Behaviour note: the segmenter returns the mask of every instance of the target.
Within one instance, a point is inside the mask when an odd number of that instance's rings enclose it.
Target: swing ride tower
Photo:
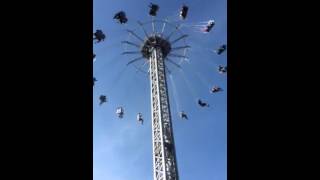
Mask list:
[[[173,132],[171,120],[170,108],[168,92],[167,88],[165,63],[164,59],[171,49],[170,43],[158,36],[154,36],[147,39],[144,45],[143,52],[149,59],[149,63],[151,90],[151,98],[152,130],[153,152],[154,180],[177,180],[179,179],[176,159],[175,146],[173,135]]]
[[[176,157],[176,153],[171,118],[169,98],[167,84],[166,73],[171,73],[166,71],[167,69],[166,63],[169,62],[180,68],[178,64],[173,62],[168,56],[186,58],[182,55],[173,54],[170,52],[180,49],[188,48],[189,46],[172,47],[172,44],[188,36],[186,35],[182,35],[178,38],[170,42],[169,40],[171,36],[175,31],[179,31],[178,27],[166,37],[163,32],[166,21],[161,21],[163,24],[162,33],[156,33],[154,29],[154,21],[152,21],[153,33],[147,34],[143,26],[143,24],[138,22],[141,26],[145,34],[145,38],[140,38],[135,32],[128,30],[130,34],[136,37],[141,43],[140,45],[127,41],[122,42],[128,44],[138,47],[139,48],[139,52],[142,56],[131,61],[127,64],[130,64],[144,58],[145,64],[149,64],[148,72],[150,80],[151,98],[152,135],[153,155],[153,180],[179,180],[178,170]],[[125,52],[122,54],[130,54],[135,52]]]

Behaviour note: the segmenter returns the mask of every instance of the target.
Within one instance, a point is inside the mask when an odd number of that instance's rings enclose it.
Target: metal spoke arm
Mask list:
[[[148,37],[148,34],[145,29],[143,25],[143,22],[142,24],[139,20],[137,23],[139,24],[144,32],[145,36]]]
[[[144,42],[144,40],[135,33],[133,31],[129,30],[126,31],[128,32],[134,36],[141,41]]]
[[[179,31],[180,27],[181,26],[179,26],[175,28],[175,30],[170,33],[166,38],[166,40],[169,40],[172,35],[176,32]]]
[[[171,42],[171,45],[179,41],[180,40],[185,38],[189,36],[187,35],[186,34],[181,36],[175,40]]]
[[[122,41],[121,43],[122,43],[128,44],[139,48],[141,47],[137,44],[127,41]]]
[[[178,64],[172,61],[171,59],[167,58],[166,58],[168,62],[169,62],[179,68],[180,68],[182,67]]]
[[[185,46],[175,47],[170,50],[173,51],[174,51],[187,48],[189,48],[191,47],[187,45]]]
[[[138,54],[142,52],[138,51],[125,51],[127,52],[123,52],[122,55],[129,54]]]
[[[167,56],[172,57],[185,58],[189,58],[183,55],[173,54],[171,53]]]
[[[127,63],[127,65],[129,65],[135,62],[144,58],[144,57],[141,56],[141,57],[134,59]]]

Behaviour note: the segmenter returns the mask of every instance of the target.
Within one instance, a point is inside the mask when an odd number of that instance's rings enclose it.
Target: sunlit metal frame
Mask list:
[[[165,20],[154,20],[153,16],[151,21],[143,23],[138,21],[138,24],[144,32],[145,37],[143,38],[132,30],[127,30],[127,32],[141,42],[141,45],[127,40],[121,42],[123,43],[138,48],[138,51],[126,51],[121,54],[141,54],[141,56],[133,59],[128,62],[127,65],[132,65],[142,72],[143,72],[142,67],[149,63],[148,71],[150,80],[151,92],[151,101],[152,133],[153,155],[153,180],[179,180],[175,146],[171,118],[169,98],[166,79],[166,72],[172,73],[166,65],[166,61],[178,68],[181,68],[180,63],[187,59],[185,50],[191,47],[185,43],[185,38],[189,36],[180,32],[180,26],[176,26]],[[167,23],[174,27],[174,29],[169,35],[165,36],[164,31]],[[156,32],[155,26],[155,22],[163,23],[161,32]],[[152,33],[148,34],[144,26],[151,23],[152,27]],[[133,64],[145,58],[143,65],[138,68]],[[170,47],[174,44],[184,39],[184,45],[175,47]],[[170,41],[170,38],[177,32],[181,35],[174,40]],[[176,58],[182,58],[181,62],[177,62],[167,57]],[[184,50],[184,54],[176,54],[170,52],[175,52],[178,50]]]

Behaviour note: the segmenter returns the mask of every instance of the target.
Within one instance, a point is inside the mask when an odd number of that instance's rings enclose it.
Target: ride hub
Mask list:
[[[141,49],[141,52],[144,58],[148,59],[151,57],[152,51],[154,48],[158,48],[161,49],[162,54],[164,58],[170,53],[171,49],[171,44],[167,40],[162,38],[162,37],[158,35],[154,35],[149,37],[145,40],[143,45]]]

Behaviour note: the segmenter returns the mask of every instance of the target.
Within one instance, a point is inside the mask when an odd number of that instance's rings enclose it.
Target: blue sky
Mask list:
[[[217,72],[217,65],[227,65],[227,57],[226,53],[219,56],[210,51],[227,42],[227,0],[205,0],[199,1],[183,0],[163,0],[159,1],[133,0],[94,0],[94,17],[93,30],[102,29],[106,35],[106,41],[93,45],[93,50],[96,55],[93,74],[98,80],[93,90],[93,130],[94,134],[93,145],[93,166],[94,180],[149,180],[153,179],[152,162],[152,150],[150,94],[150,83],[147,75],[137,71],[133,66],[125,66],[134,56],[119,55],[126,49],[120,42],[126,40],[132,40],[124,30],[137,28],[137,20],[144,22],[151,20],[148,7],[150,1],[160,6],[157,19],[165,18],[169,16],[169,20],[178,20],[179,9],[183,3],[189,6],[189,12],[187,18],[183,23],[193,24],[211,19],[215,20],[216,24],[212,31],[207,34],[199,33],[187,26],[181,28],[182,32],[189,35],[185,42],[192,47],[186,54],[190,59],[189,63],[182,63],[182,72],[171,65],[172,75],[167,77],[169,92],[178,165],[180,180],[227,180],[227,76]],[[112,19],[115,13],[121,10],[125,11],[128,17],[128,24],[120,25]],[[210,104],[210,108],[200,108],[196,103],[196,98],[201,98]],[[118,119],[115,112],[118,106],[123,106],[125,110],[124,119]],[[208,93],[213,84],[222,87],[224,91],[214,94]],[[99,97],[103,93],[109,98],[107,103],[99,107]],[[179,110],[185,110],[190,120],[181,120],[178,116]],[[137,123],[136,116],[138,112],[142,113],[145,121],[143,126]]]

